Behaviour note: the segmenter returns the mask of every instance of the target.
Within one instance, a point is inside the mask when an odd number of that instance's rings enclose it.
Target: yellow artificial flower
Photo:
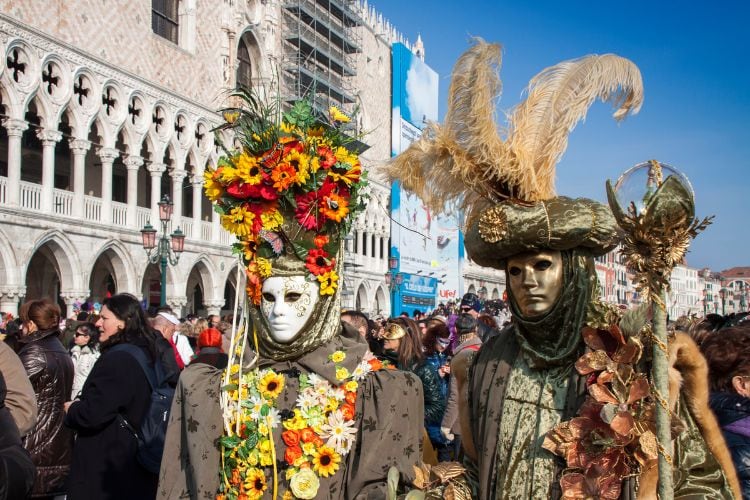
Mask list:
[[[269,439],[261,439],[258,445],[258,449],[259,449],[261,453],[269,453],[271,450],[271,444]]]
[[[334,352],[330,355],[330,359],[335,363],[339,363],[343,361],[346,357],[346,356],[345,352],[339,350]]]
[[[294,495],[290,492],[292,491],[286,490],[282,496],[282,500],[294,500]],[[292,474],[289,474],[289,471],[295,472],[294,471],[293,469],[289,469],[287,472],[287,480],[289,480],[290,479]]]
[[[248,458],[248,464],[254,467],[258,465],[259,461],[259,457],[257,452],[253,451],[254,452],[251,452]]]
[[[286,122],[282,122],[280,126],[279,127],[280,131],[285,134],[293,134],[298,132],[298,128],[295,126]]]
[[[337,287],[338,277],[334,269],[321,275],[316,276],[320,284],[320,295],[333,295]]]
[[[233,364],[230,369],[230,374],[232,374],[233,375],[238,373],[240,368],[239,364]]]
[[[272,270],[272,264],[270,259],[260,257],[256,257],[256,263],[258,272],[262,278],[267,278],[271,276]]]
[[[283,428],[290,430],[300,430],[306,428],[307,424],[301,413],[299,409],[294,409],[294,415],[292,418],[288,419],[283,422]]]
[[[341,461],[341,457],[333,448],[326,446],[321,446],[314,455],[313,460],[313,470],[322,477],[328,477],[334,475],[339,468],[339,465]]]
[[[303,452],[307,455],[312,455],[316,452],[316,448],[315,444],[311,442],[306,442],[308,443],[302,443],[301,447]]]
[[[223,192],[223,189],[220,183],[216,182],[214,178],[214,170],[206,169],[204,173],[204,190],[207,197],[210,201],[214,202],[220,197]]]
[[[329,113],[333,122],[348,123],[351,121],[350,117],[345,114],[339,110],[336,106],[331,106],[329,109]]]
[[[245,184],[256,185],[260,183],[262,179],[262,170],[258,164],[258,160],[253,156],[248,155],[247,153],[242,153],[236,161],[237,165],[237,175]]]
[[[265,475],[260,469],[252,468],[247,471],[244,486],[248,497],[253,500],[261,498],[267,487]]]
[[[342,182],[348,186],[350,186],[354,183],[359,182],[361,175],[361,167],[358,163],[344,173],[339,173],[331,169],[328,174],[334,182]]]
[[[229,213],[221,216],[221,224],[228,231],[233,234],[240,237],[245,237],[251,234],[253,222],[255,215],[241,206],[236,206],[231,209]]]
[[[260,423],[258,426],[258,431],[261,435],[265,436],[269,435],[269,431],[268,427],[266,423]],[[270,449],[270,443],[267,450],[264,451],[269,451]],[[268,440],[264,442],[268,443]]]
[[[311,469],[301,469],[290,479],[290,488],[295,497],[304,500],[314,499],[316,497],[320,484],[318,476]]]
[[[226,111],[223,113],[223,117],[227,123],[232,124],[234,124],[239,117],[240,114],[239,111]]]
[[[273,463],[273,461],[271,453],[260,453],[259,460],[260,465],[263,466],[271,466]]]
[[[231,164],[226,164],[217,170],[219,179],[222,183],[227,184],[235,181],[240,179],[239,171],[236,167]]]
[[[354,380],[350,380],[352,381],[347,382],[344,387],[347,392],[355,392],[358,387],[358,383]]]
[[[344,367],[337,367],[336,370],[335,375],[337,380],[342,381],[346,379],[350,376],[348,369]]]
[[[269,399],[275,399],[282,392],[284,385],[284,380],[283,376],[272,372],[269,372],[261,379],[258,385],[259,391],[264,398]]]
[[[324,127],[320,126],[318,127],[313,127],[309,128],[307,132],[307,136],[311,138],[314,137],[322,137],[325,131]]]
[[[334,152],[335,155],[339,163],[345,163],[353,166],[358,163],[358,156],[342,146],[338,146]]]
[[[279,228],[282,224],[284,220],[282,215],[277,209],[272,209],[268,211],[261,214],[262,228],[267,231],[273,231]]]

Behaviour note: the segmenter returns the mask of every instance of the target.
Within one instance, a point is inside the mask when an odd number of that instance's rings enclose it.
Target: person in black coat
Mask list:
[[[23,304],[19,312],[22,322],[23,333],[18,342],[18,356],[25,369],[35,393],[37,402],[37,418],[34,427],[23,439],[24,447],[28,450],[37,469],[37,474],[30,498],[54,496],[64,494],[72,456],[73,435],[64,424],[64,405],[71,393],[74,375],[73,363],[67,351],[58,339],[60,315],[60,307],[48,300],[32,300]]]
[[[9,410],[5,405],[5,400],[7,389],[2,372],[0,372],[0,500],[9,500],[25,498],[31,490],[35,476],[35,467],[29,453],[23,446],[18,428]]]
[[[156,474],[149,472],[139,464],[136,457],[137,439],[122,418],[139,431],[150,405],[151,389],[145,374],[137,360],[129,352],[110,349],[118,344],[127,343],[140,347],[152,363],[157,355],[155,348],[156,336],[148,326],[137,298],[127,294],[119,294],[104,300],[101,315],[96,325],[100,329],[101,355],[86,380],[79,399],[67,404],[66,424],[76,431],[77,436],[73,451],[73,456],[67,500],[92,499],[147,499],[155,497],[158,479]]]
[[[710,405],[717,418],[732,456],[741,486],[744,500],[750,500],[750,324],[721,330],[707,338],[700,347],[709,365],[709,381],[711,385]]]

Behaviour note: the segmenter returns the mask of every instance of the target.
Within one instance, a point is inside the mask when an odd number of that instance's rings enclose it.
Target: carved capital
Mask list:
[[[166,301],[168,305],[174,309],[178,309],[183,307],[187,305],[187,298],[185,297],[167,297]]]
[[[192,175],[191,176],[191,182],[194,188],[202,189],[202,185],[204,184],[204,178],[202,174],[194,174]]]
[[[100,158],[103,163],[111,163],[117,158],[118,158],[120,153],[117,149],[111,148],[102,147],[97,149],[97,154]]]
[[[24,131],[28,129],[28,123],[25,121],[16,119],[8,118],[3,121],[3,125],[9,137],[21,137]]]
[[[89,290],[61,290],[59,295],[68,306],[72,305],[78,302],[82,303],[86,301],[89,296]]]
[[[175,182],[181,183],[183,180],[188,174],[185,170],[175,169],[170,174],[174,183]]]
[[[25,297],[26,291],[26,286],[19,286],[15,287],[11,286],[2,286],[0,289],[0,302],[17,302],[21,300]]]
[[[166,164],[162,163],[156,163],[154,162],[147,166],[147,170],[149,171],[152,177],[160,177],[166,169]]]
[[[69,139],[69,146],[72,153],[78,155],[83,155],[89,150],[91,146],[91,142],[87,140],[81,139]]]
[[[61,131],[49,129],[38,129],[36,132],[37,137],[42,143],[43,147],[51,147],[55,146],[57,142],[61,140],[63,135]]]
[[[144,158],[139,156],[130,155],[123,159],[124,166],[125,165],[127,170],[138,170],[144,163]]]

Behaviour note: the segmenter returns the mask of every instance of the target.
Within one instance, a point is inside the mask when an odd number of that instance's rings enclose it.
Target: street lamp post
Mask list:
[[[726,287],[722,287],[719,292],[720,297],[721,301],[722,311],[722,315],[726,315],[726,297],[728,290]]]
[[[162,231],[157,243],[156,235],[157,230],[148,223],[141,229],[143,247],[147,254],[148,261],[153,264],[160,263],[160,281],[161,285],[160,294],[160,306],[166,305],[166,273],[168,265],[176,266],[184,249],[184,234],[178,227],[171,235],[167,235],[168,226],[172,215],[173,205],[168,196],[164,195],[162,199],[158,204]]]
[[[398,315],[400,309],[397,307],[398,295],[398,291],[403,281],[404,277],[402,273],[398,272],[399,262],[397,257],[390,257],[388,262],[389,270],[385,275],[385,279],[386,283],[389,287],[391,295],[391,316],[394,317]]]

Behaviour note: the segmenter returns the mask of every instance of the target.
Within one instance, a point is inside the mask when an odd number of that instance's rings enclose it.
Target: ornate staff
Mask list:
[[[708,226],[713,217],[708,217],[699,222],[695,217],[694,193],[687,177],[670,166],[652,160],[634,166],[619,177],[614,187],[607,180],[607,190],[609,205],[624,235],[622,253],[629,268],[635,272],[637,290],[650,302],[653,315],[652,342],[653,348],[652,371],[652,393],[657,402],[656,409],[656,432],[659,454],[658,494],[661,500],[673,500],[672,470],[673,464],[670,423],[671,419],[668,403],[668,341],[666,323],[666,293],[670,287],[670,276],[674,266],[683,260],[691,239]],[[624,201],[627,211],[622,209]]]

